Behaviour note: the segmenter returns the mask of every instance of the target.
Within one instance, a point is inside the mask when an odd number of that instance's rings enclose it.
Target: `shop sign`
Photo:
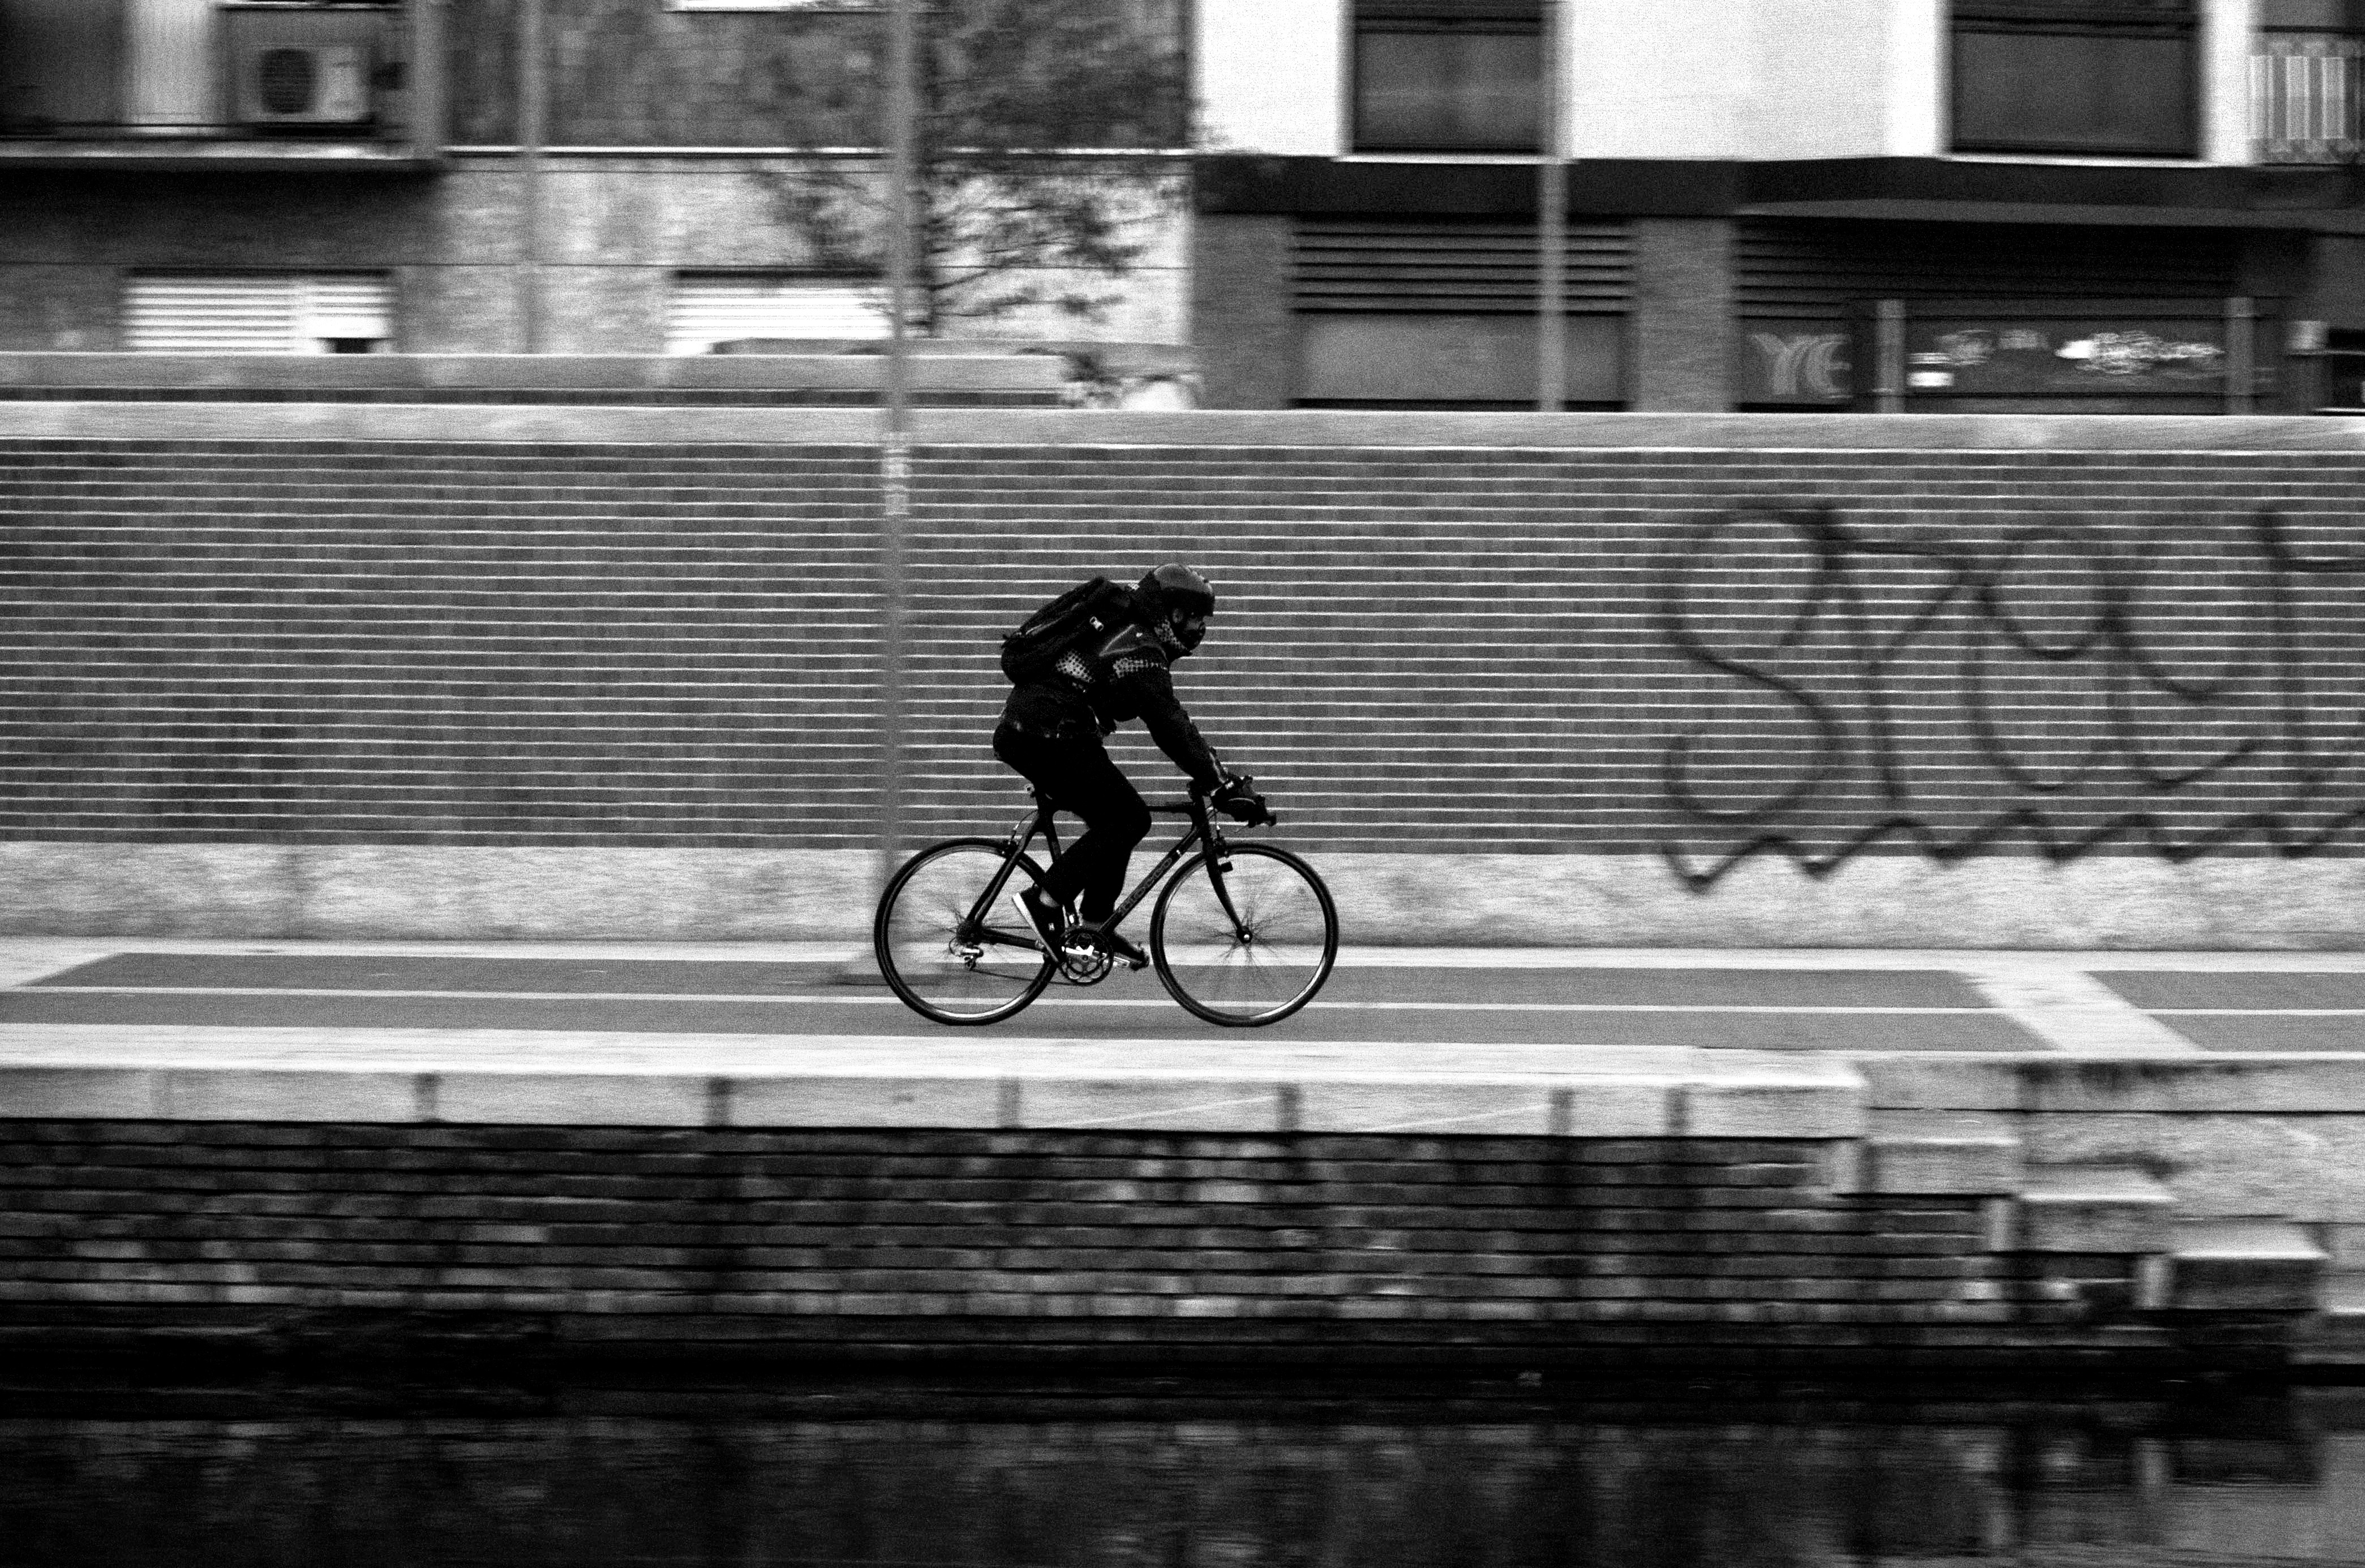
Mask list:
[[[1956,398],[2122,398],[2149,395],[2194,397],[2223,393],[2228,364],[2225,325],[2222,319],[2069,319],[2040,321],[1956,319],[1912,320],[1906,331],[1906,387],[1908,394]]]
[[[1848,333],[1836,330],[1801,329],[1790,323],[1744,323],[1743,376],[1739,400],[1746,404],[1818,406],[1847,402],[1851,396],[1851,344]]]

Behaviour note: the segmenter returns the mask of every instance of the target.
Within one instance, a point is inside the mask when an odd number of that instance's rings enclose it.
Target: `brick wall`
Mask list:
[[[1753,848],[1786,848],[1819,866],[1873,852],[2352,853],[2365,693],[2365,552],[2355,544],[2362,453],[2162,445],[2176,421],[2057,421],[2018,449],[1986,435],[1917,438],[1914,450],[1764,444],[1452,445],[1388,435],[1275,445],[1180,439],[924,445],[916,455],[911,778],[916,834],[1000,827],[1022,803],[985,745],[1004,687],[992,664],[997,634],[1078,576],[1189,558],[1216,579],[1225,611],[1178,683],[1214,742],[1273,790],[1295,842],[1332,849],[1668,852],[1701,879]],[[865,842],[876,753],[875,451],[858,444],[733,442],[12,439],[0,442],[1,599],[14,633],[0,647],[0,834],[11,838],[839,847]],[[1150,780],[1175,777],[1135,737],[1118,754]]]
[[[2079,1314],[1986,1251],[1978,1199],[1836,1198],[1827,1184],[1828,1145],[1811,1141],[781,1130],[12,1121],[0,1124],[0,1332],[24,1344],[104,1346],[171,1329],[225,1346],[532,1342],[576,1353],[713,1350],[802,1355],[1210,1356],[1309,1360],[1567,1357],[1634,1362],[1958,1361],[2013,1350],[2074,1352],[2098,1344]],[[2118,1328],[2122,1350],[2156,1342]]]

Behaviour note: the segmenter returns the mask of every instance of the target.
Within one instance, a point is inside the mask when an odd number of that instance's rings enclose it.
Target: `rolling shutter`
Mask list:
[[[1739,227],[1737,261],[1740,314],[1746,319],[1845,320],[1853,308],[1877,299],[2125,300],[2218,297],[2240,293],[2237,239],[2225,231],[2152,229],[2010,228],[1935,223],[1862,223],[1755,218]]]
[[[127,282],[123,342],[132,353],[297,353],[331,352],[336,345],[382,346],[390,336],[390,287],[384,274],[135,274]]]
[[[1295,238],[1295,308],[1301,312],[1359,312],[1469,314],[1527,314],[1535,310],[1539,278],[1537,227],[1530,223],[1300,218]],[[1564,273],[1567,309],[1572,314],[1620,314],[1627,308],[1632,294],[1631,242],[1622,222],[1570,224]]]
[[[666,353],[679,354],[709,353],[719,342],[747,339],[825,340],[885,338],[891,334],[891,323],[881,286],[873,280],[768,276],[683,274],[676,277],[669,300]]]

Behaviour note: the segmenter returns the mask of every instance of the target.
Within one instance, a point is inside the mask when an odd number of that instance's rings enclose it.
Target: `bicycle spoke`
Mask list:
[[[1152,935],[1161,977],[1179,1002],[1201,1016],[1224,1024],[1268,1024],[1296,1011],[1326,980],[1337,947],[1336,913],[1310,868],[1283,853],[1261,846],[1233,849],[1220,897],[1203,860],[1195,858],[1181,870],[1162,895]]]
[[[993,904],[1021,878],[1032,880],[1035,870],[1025,862],[991,901],[983,897],[1003,870],[1004,849],[984,841],[957,841],[925,852],[905,867],[887,891],[874,930],[874,945],[882,972],[897,993],[916,1010],[942,1023],[989,1023],[1017,1011],[1040,992],[1049,980],[1050,961],[1033,946],[1025,945]]]

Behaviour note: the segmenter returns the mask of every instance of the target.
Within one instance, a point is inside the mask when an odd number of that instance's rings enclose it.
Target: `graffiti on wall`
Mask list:
[[[1870,849],[1917,851],[1943,863],[2023,844],[2059,864],[2112,845],[2181,861],[2215,852],[2313,853],[2365,816],[2365,555],[2344,546],[2355,520],[2262,510],[2248,518],[2198,511],[2026,521],[1861,521],[1821,510],[1735,511],[1693,528],[1672,554],[1661,585],[1662,630],[1697,678],[1692,705],[1662,753],[1664,788],[1682,823],[1662,845],[1678,876],[1703,890],[1749,857],[1779,852],[1819,877]]]

